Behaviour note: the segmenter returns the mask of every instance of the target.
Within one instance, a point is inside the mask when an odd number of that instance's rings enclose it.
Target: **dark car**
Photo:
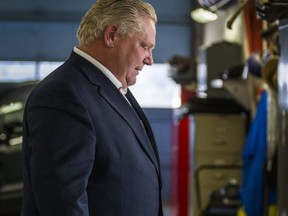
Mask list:
[[[12,85],[4,90],[2,87],[0,102],[0,216],[16,216],[20,215],[21,204],[22,200],[22,167],[21,163],[22,133],[23,111],[27,98],[32,90],[39,82],[26,82]]]

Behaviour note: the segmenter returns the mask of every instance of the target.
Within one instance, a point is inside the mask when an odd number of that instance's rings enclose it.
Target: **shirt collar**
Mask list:
[[[120,89],[123,90],[124,94],[128,93],[127,92],[127,88],[123,88],[122,85],[122,83],[115,77],[111,71],[110,71],[103,65],[95,59],[89,55],[78,48],[76,47],[74,47],[73,51],[84,58],[90,62],[95,66],[100,69],[100,71],[104,73],[116,87],[116,88],[120,90]],[[122,94],[122,91],[121,92]]]

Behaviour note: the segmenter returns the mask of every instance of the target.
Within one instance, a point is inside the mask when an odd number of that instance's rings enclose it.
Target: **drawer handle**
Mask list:
[[[214,179],[216,179],[221,180],[225,178],[225,175],[223,173],[219,172],[217,172],[216,174],[215,172]]]
[[[220,146],[226,145],[226,142],[222,139],[216,139],[214,143],[215,145]]]

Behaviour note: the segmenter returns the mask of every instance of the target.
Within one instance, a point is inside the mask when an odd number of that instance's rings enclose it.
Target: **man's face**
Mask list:
[[[115,60],[118,65],[116,76],[122,83],[124,88],[132,85],[136,83],[136,77],[145,65],[152,65],[153,63],[152,51],[155,46],[155,42],[156,32],[155,25],[153,21],[149,19],[144,21],[143,28],[145,32],[138,32],[134,33],[132,37],[117,37],[117,44],[116,42],[115,47],[117,54],[117,56]]]

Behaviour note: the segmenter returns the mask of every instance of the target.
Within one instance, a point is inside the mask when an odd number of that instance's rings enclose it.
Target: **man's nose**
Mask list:
[[[144,59],[144,63],[147,65],[152,65],[153,63],[153,58],[152,51],[149,52],[149,56],[148,56]]]

